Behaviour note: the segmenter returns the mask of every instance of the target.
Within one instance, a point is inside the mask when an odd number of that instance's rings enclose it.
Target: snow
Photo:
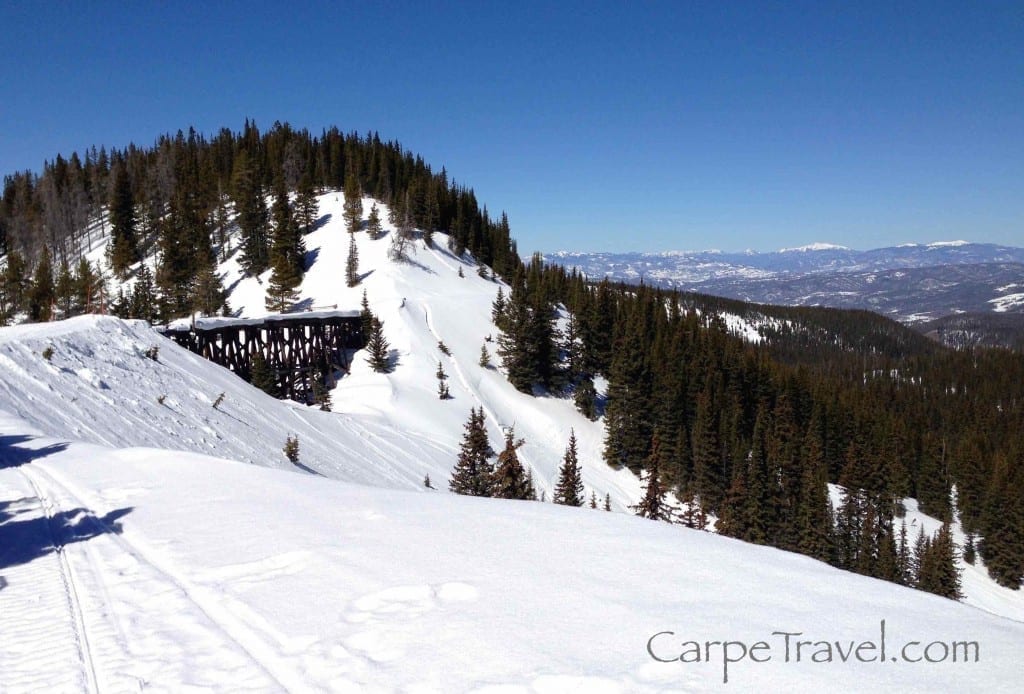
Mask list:
[[[927,247],[931,248],[948,247],[957,247],[971,244],[969,241],[961,240],[955,240],[953,241],[940,241],[929,243],[928,242]]]
[[[228,691],[411,691],[634,692],[719,690],[723,685],[723,651],[712,645],[710,663],[656,662],[647,650],[666,660],[679,654],[682,641],[770,642],[772,661],[757,664],[747,657],[728,666],[729,684],[741,691],[1013,691],[1024,625],[920,592],[839,571],[808,558],[623,514],[538,504],[386,490],[250,466],[195,454],[140,448],[120,450],[42,436],[23,420],[0,414],[0,504],[7,518],[2,528],[17,550],[2,561],[4,637],[0,642],[0,665],[6,691]],[[841,663],[786,662],[779,631],[802,633],[808,640],[879,641],[881,620],[885,620],[889,655],[911,641],[978,641],[979,663]]]
[[[1024,307],[1024,293],[1012,293],[997,297],[988,301],[988,303],[993,304],[993,311],[998,312],[1006,312],[1019,307]]]
[[[834,250],[851,250],[850,248],[845,246],[822,242],[815,242],[808,245],[797,247],[780,249],[779,253],[802,252],[810,252]]]
[[[965,571],[966,605],[833,569],[807,558],[621,513],[640,496],[640,483],[629,471],[613,471],[601,461],[603,426],[579,416],[569,399],[519,394],[497,369],[478,366],[481,344],[498,364],[489,310],[500,283],[477,276],[474,259],[448,253],[442,233],[403,264],[387,259],[389,241],[356,234],[363,282],[349,289],[342,274],[349,238],[343,227],[340,194],[320,197],[321,226],[305,238],[312,264],[300,289],[303,302],[333,315],[356,312],[364,289],[390,343],[395,367],[390,375],[372,372],[360,353],[332,393],[334,413],[271,398],[217,366],[182,349],[143,322],[94,316],[0,329],[0,662],[4,691],[409,691],[630,692],[719,689],[724,675],[721,651],[704,663],[659,663],[646,652],[651,636],[673,630],[676,640],[776,641],[771,663],[746,660],[729,665],[729,682],[740,690],[1012,690],[1024,630],[1021,596],[994,585],[979,566]],[[445,490],[470,407],[484,407],[492,442],[497,448],[505,425],[527,440],[519,454],[548,498],[571,430],[576,432],[587,493],[610,494],[615,513],[453,496]],[[981,663],[892,664],[785,662],[775,631],[800,631],[816,640],[874,639],[884,618],[892,641],[977,640]],[[243,278],[233,255],[220,268],[235,317],[199,320],[200,326],[264,319],[266,278]],[[755,320],[725,315],[728,329],[761,340]],[[280,450],[289,434],[300,437],[300,466],[289,463]],[[436,398],[438,361],[449,375],[450,401]],[[658,655],[672,655],[673,642],[660,640]],[[916,522],[938,524],[912,509]]]

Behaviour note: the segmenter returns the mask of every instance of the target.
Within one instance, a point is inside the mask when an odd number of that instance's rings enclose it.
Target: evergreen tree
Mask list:
[[[299,462],[299,441],[297,436],[288,435],[283,450],[286,457],[291,463],[296,464]]]
[[[39,322],[52,320],[55,295],[53,275],[50,252],[48,247],[44,245],[36,267],[29,295],[29,320]]]
[[[667,505],[662,487],[659,480],[659,474],[657,469],[651,469],[647,474],[647,481],[643,497],[637,505],[630,507],[638,516],[650,519],[671,522],[671,510]]]
[[[376,203],[373,203],[368,217],[367,234],[371,240],[379,240],[384,234],[382,224]]]
[[[593,379],[590,375],[586,375],[581,378],[576,387],[574,394],[574,403],[578,411],[590,420],[594,421],[598,418],[597,407],[597,394]]]
[[[137,225],[134,199],[130,180],[126,166],[119,162],[114,168],[112,189],[109,210],[109,216],[111,224],[111,238],[107,251],[112,270],[119,278],[124,279],[130,266],[138,261],[137,234]]]
[[[271,248],[269,254],[272,270],[267,289],[266,309],[280,313],[286,312],[298,299],[297,289],[302,279],[300,266],[297,261],[298,249],[296,240],[298,236],[297,227],[291,214],[286,190],[282,179],[278,178],[275,184],[275,199],[273,207],[274,225]]]
[[[250,378],[250,383],[255,387],[274,397],[278,397],[279,393],[276,379],[270,367],[258,351],[253,357]]]
[[[309,233],[312,229],[317,220],[318,205],[312,180],[308,174],[304,174],[300,179],[296,193],[295,208],[295,220],[301,233]]]
[[[66,259],[62,258],[55,288],[55,297],[57,305],[61,312],[62,317],[66,318],[72,315],[74,307],[75,292],[74,289],[74,280],[68,265]]]
[[[152,322],[156,320],[157,314],[157,303],[152,274],[147,264],[143,262],[139,268],[129,301],[129,317],[146,320]],[[89,271],[87,267],[85,270],[80,269],[80,274]]]
[[[489,353],[485,344],[481,346],[480,356],[478,362],[479,366],[483,368],[491,368],[491,362]]]
[[[368,356],[367,361],[374,371],[380,373],[386,373],[391,370],[391,366],[389,356],[389,344],[383,334],[383,322],[374,317],[372,322],[372,326],[370,336],[367,345]]]
[[[348,231],[353,234],[361,229],[362,209],[361,193],[358,179],[354,175],[350,174],[345,178],[343,217]]]
[[[226,309],[226,294],[214,264],[206,263],[199,271],[195,281],[195,286],[192,309],[204,315],[209,316],[217,315]],[[273,290],[273,282],[269,288]]]
[[[437,370],[435,374],[438,380],[438,395],[441,400],[446,400],[451,398],[446,382],[448,375],[444,372],[442,363],[439,360]]]
[[[610,493],[606,493],[603,509],[607,512],[611,512],[611,506]]]
[[[245,150],[241,150],[235,161],[233,177],[233,195],[241,237],[242,254],[240,260],[243,270],[250,275],[259,275],[269,267],[268,218],[263,190],[257,169]]]
[[[374,315],[371,310],[368,301],[366,289],[364,287],[361,300],[361,309],[360,316],[362,341],[368,344],[373,328]]]
[[[449,485],[451,491],[458,494],[486,497],[492,496],[494,471],[489,460],[494,454],[487,437],[484,412],[482,408],[471,410],[470,418],[466,424],[458,458]]]
[[[22,256],[14,249],[8,249],[5,267],[0,275],[0,324],[4,323],[23,307],[25,300],[25,287],[28,286],[26,264]]]
[[[584,488],[581,477],[581,470],[577,455],[577,442],[574,431],[571,429],[569,442],[563,458],[563,462],[560,470],[557,484],[553,494],[553,503],[572,506],[582,506],[584,502]]]
[[[494,472],[492,497],[509,499],[532,500],[535,496],[535,490],[521,463],[518,458],[517,451],[524,443],[523,439],[516,440],[511,426],[505,433],[505,446],[502,452],[498,455],[496,468]]]
[[[348,287],[354,287],[358,285],[360,281],[358,269],[358,251],[354,234],[349,234],[349,244],[348,253],[346,261],[346,283]]]
[[[90,262],[84,258],[80,258],[75,275],[75,300],[79,310],[89,313],[95,312],[100,306],[101,299],[104,294],[103,279],[94,269]],[[150,289],[152,294],[152,275],[144,264],[140,268],[139,275],[136,281],[136,286],[143,276],[149,277]],[[153,317],[138,316],[153,321]]]

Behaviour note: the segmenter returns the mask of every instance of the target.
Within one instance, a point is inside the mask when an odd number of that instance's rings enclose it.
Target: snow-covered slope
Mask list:
[[[333,414],[270,398],[223,370],[178,348],[140,323],[88,317],[60,323],[0,330],[0,362],[11,375],[0,380],[0,407],[12,409],[45,433],[114,446],[150,446],[205,453],[235,460],[278,467],[289,466],[281,451],[288,434],[299,436],[302,464],[335,479],[390,487],[423,489],[424,475],[445,490],[471,407],[484,407],[493,446],[500,450],[505,425],[527,442],[519,451],[522,461],[532,468],[536,485],[549,496],[572,428],[576,432],[587,494],[610,495],[613,507],[620,510],[640,498],[640,481],[626,470],[614,471],[601,461],[603,427],[578,414],[570,399],[531,397],[515,391],[496,367],[479,367],[480,347],[486,345],[496,366],[495,342],[485,342],[485,336],[498,337],[491,320],[491,304],[501,283],[478,276],[475,261],[456,258],[446,248],[446,236],[437,233],[433,249],[417,239],[410,263],[396,263],[387,257],[392,228],[387,222],[387,207],[378,203],[387,234],[377,241],[356,233],[363,281],[350,289],[343,274],[350,236],[344,229],[342,195],[333,193],[319,197],[321,225],[305,238],[309,263],[300,294],[303,306],[359,309],[364,289],[374,313],[381,318],[396,361],[392,374],[374,374],[360,354],[333,392]],[[265,289],[270,272],[258,278],[243,277],[234,255],[220,267],[232,310],[244,317],[266,316]],[[439,360],[446,371],[452,400],[439,401],[435,374]],[[145,358],[144,351],[159,344],[159,363]],[[39,356],[48,345],[55,348],[51,362]],[[226,396],[218,409],[211,406],[222,391]],[[443,341],[452,354],[442,354],[438,342]],[[110,413],[121,410],[130,425]],[[364,214],[374,202],[366,198]]]
[[[119,450],[38,436],[23,420],[0,414],[1,612],[0,666],[4,691],[580,692],[733,691],[1016,691],[1024,625],[920,592],[834,570],[813,560],[684,528],[601,511],[369,488],[187,454],[148,449]],[[659,662],[695,652],[689,642],[700,642],[700,662]]]

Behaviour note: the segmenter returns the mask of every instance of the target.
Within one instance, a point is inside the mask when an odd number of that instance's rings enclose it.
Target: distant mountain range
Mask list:
[[[605,277],[618,281],[639,282],[761,303],[867,309],[913,325],[953,314],[1024,314],[1024,248],[957,241],[911,244],[864,251],[823,243],[772,252],[725,253],[718,251],[647,253],[592,253],[560,252],[547,255],[546,260],[577,268],[594,279]]]

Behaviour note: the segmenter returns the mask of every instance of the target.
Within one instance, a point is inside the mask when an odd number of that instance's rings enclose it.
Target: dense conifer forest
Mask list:
[[[999,349],[950,351],[883,317],[866,312],[760,306],[639,286],[595,282],[539,259],[521,262],[505,216],[494,219],[472,193],[397,144],[332,128],[316,136],[278,123],[264,133],[248,121],[240,133],[222,130],[210,139],[193,131],[160,137],[152,147],[90,150],[46,163],[41,172],[5,176],[0,212],[0,325],[16,317],[43,321],[97,310],[162,322],[197,311],[209,314],[228,311],[215,263],[236,252],[250,275],[272,269],[268,308],[287,309],[304,272],[304,233],[318,224],[314,195],[336,190],[354,204],[362,194],[387,202],[401,239],[418,229],[427,244],[435,231],[447,231],[454,253],[468,251],[509,283],[495,298],[496,355],[511,384],[525,393],[571,398],[586,417],[605,420],[605,463],[641,474],[647,491],[635,510],[648,518],[672,519],[701,529],[714,517],[719,533],[803,553],[846,569],[955,597],[959,591],[953,557],[980,555],[999,584],[1019,589],[1024,570],[1024,356]],[[515,454],[521,443],[510,433],[495,468],[479,412],[472,415],[451,490],[474,495],[529,499],[536,495]],[[916,536],[902,524],[900,498],[916,497],[924,511],[948,522],[958,513],[969,540],[956,548],[947,526],[934,537]],[[83,257],[105,225],[109,225],[108,259],[118,279],[132,278],[131,291],[108,295],[106,278]],[[582,505],[574,445],[569,442],[556,502]],[[760,343],[731,335],[723,314],[763,318]],[[829,482],[845,489],[837,507],[829,503]],[[358,257],[351,256],[347,274],[353,286],[358,280]],[[155,273],[137,261],[155,256]],[[351,233],[361,230],[353,207]],[[374,234],[374,209],[367,233]]]

